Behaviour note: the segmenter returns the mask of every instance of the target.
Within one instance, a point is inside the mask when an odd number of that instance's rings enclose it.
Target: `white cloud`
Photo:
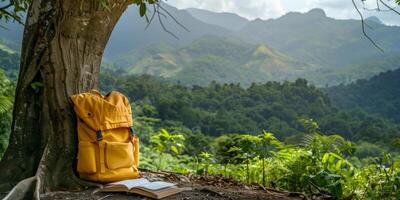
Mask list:
[[[182,9],[191,7],[204,9],[219,12],[231,12],[250,19],[259,18],[266,19],[278,17],[290,11],[305,12],[313,8],[321,8],[325,10],[328,16],[340,19],[358,19],[359,17],[353,5],[351,0],[167,0],[168,3]],[[379,17],[383,22],[400,25],[400,16],[393,13],[375,12],[368,12],[362,7],[372,8],[376,7],[376,0],[366,0],[365,5],[360,4],[361,0],[356,0],[363,13],[367,16],[375,15]],[[394,5],[394,0],[386,0],[389,5]],[[382,9],[383,5],[381,5]]]
[[[182,9],[191,7],[195,8],[199,8],[213,11],[218,12],[229,12],[236,13],[240,15],[250,19],[259,18],[269,18],[281,16],[285,13],[281,1],[277,0],[168,0],[167,2],[172,5]]]

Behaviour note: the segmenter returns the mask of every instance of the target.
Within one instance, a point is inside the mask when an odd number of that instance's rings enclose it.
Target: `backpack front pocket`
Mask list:
[[[112,142],[107,142],[106,145],[106,164],[108,169],[128,168],[133,166],[133,146],[131,142],[126,143]]]
[[[95,150],[95,146],[93,143],[89,142],[80,142],[78,145],[78,158],[77,171],[81,173],[90,173],[88,174],[96,173],[96,163]]]

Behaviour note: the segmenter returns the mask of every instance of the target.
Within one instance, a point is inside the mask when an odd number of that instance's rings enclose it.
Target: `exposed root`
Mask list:
[[[37,179],[36,176],[35,176],[28,178],[21,181],[15,186],[13,188],[3,200],[15,200],[26,199],[24,198],[31,196],[32,198],[34,191],[34,187],[36,184]]]
[[[64,191],[57,191],[55,192],[51,192],[43,194],[40,195],[40,198],[49,198],[59,195],[67,195],[71,193],[72,192]]]
[[[100,184],[84,181],[80,179],[74,174],[73,169],[69,161],[64,162],[57,159],[59,158],[49,152],[49,145],[47,145],[43,154],[35,175],[35,176],[25,179],[21,181],[16,185],[13,188],[4,199],[9,200],[32,199],[38,200],[46,197],[59,194],[61,192],[54,192],[54,190],[69,191],[82,191],[87,189],[91,187],[97,188],[101,188],[103,186]],[[61,175],[64,178],[60,179]],[[65,184],[60,186],[60,183]]]
[[[112,195],[107,195],[98,199],[99,200],[103,200],[109,197],[114,196]]]

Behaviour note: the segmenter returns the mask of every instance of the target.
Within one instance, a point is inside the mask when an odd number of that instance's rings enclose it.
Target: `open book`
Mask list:
[[[127,180],[111,183],[105,185],[102,191],[105,192],[126,192],[133,193],[137,194],[156,199],[160,199],[183,191],[177,187],[176,184],[172,183],[159,181],[151,182],[144,178],[139,179],[135,179]]]

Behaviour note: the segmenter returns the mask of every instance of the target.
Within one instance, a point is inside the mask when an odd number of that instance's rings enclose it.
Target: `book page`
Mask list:
[[[107,186],[119,185],[123,185],[129,189],[129,190],[134,187],[145,185],[149,183],[149,181],[148,180],[144,178],[139,178],[141,179],[133,179],[121,181],[107,184]]]
[[[165,182],[159,181],[155,181],[157,182],[150,182],[142,185],[136,186],[139,188],[143,188],[145,189],[154,191],[170,187],[177,185],[174,183]]]

